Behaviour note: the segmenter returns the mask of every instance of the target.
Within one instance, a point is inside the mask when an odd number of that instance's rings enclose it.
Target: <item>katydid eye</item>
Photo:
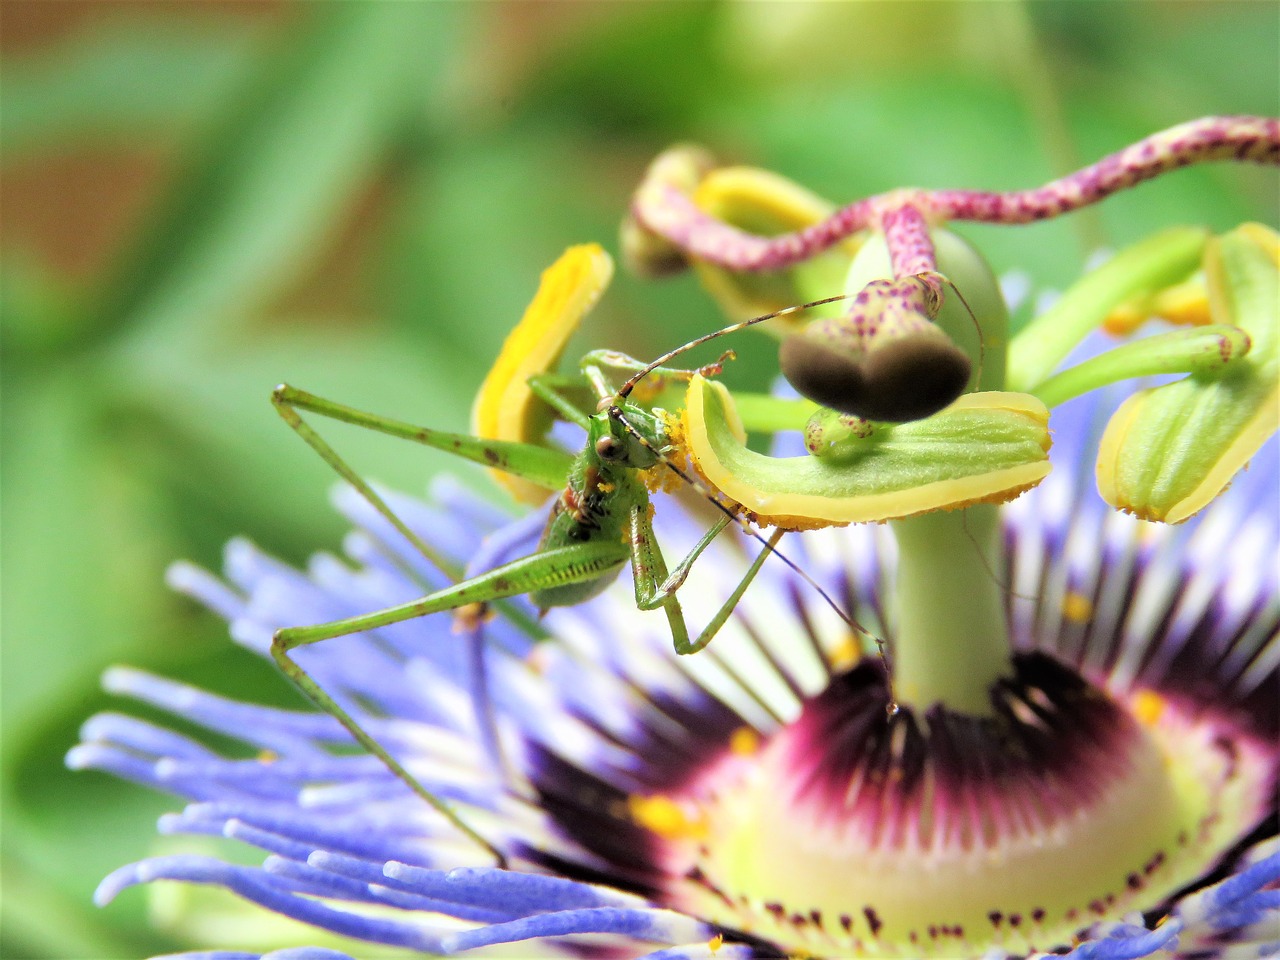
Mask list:
[[[611,436],[606,436],[600,438],[595,445],[595,450],[598,456],[605,460],[616,460],[621,458],[624,453],[623,445],[615,438]]]

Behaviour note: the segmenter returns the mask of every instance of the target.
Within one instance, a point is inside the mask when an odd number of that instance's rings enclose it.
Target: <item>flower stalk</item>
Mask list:
[[[1002,545],[997,507],[982,505],[958,511],[937,512],[890,522],[899,551],[889,593],[897,627],[891,642],[894,693],[899,706],[913,708],[919,717],[933,704],[942,704],[952,711],[983,717],[992,712],[991,693],[995,681],[1011,672],[1011,652],[1005,609]]]

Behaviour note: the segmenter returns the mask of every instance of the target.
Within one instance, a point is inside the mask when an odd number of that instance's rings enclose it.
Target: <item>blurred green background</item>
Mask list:
[[[147,925],[148,896],[134,890],[104,911],[90,905],[92,886],[111,868],[159,849],[153,819],[176,802],[95,774],[69,774],[60,759],[90,712],[124,708],[97,692],[102,668],[121,661],[253,699],[300,703],[269,666],[230,645],[222,625],[164,590],[163,569],[176,557],[218,568],[222,542],[241,532],[292,561],[337,544],[344,528],[325,501],[334,478],[271,411],[269,389],[283,380],[356,406],[447,429],[465,429],[472,392],[549,264],[567,244],[596,239],[616,250],[616,224],[648,158],[676,140],[700,140],[727,158],[774,168],[838,202],[903,185],[1008,189],[1033,186],[1155,130],[1208,113],[1279,113],[1280,7],[1271,2],[807,3],[305,3],[4,2],[0,7],[0,171],[4,213],[0,297],[3,342],[2,573],[3,868],[0,955],[11,959],[132,957],[254,936],[245,924]],[[967,230],[1000,270],[1023,269],[1043,288],[1069,283],[1089,251],[1185,221],[1225,229],[1244,219],[1276,220],[1277,182],[1274,171],[1221,166],[1180,172],[1062,223]],[[581,339],[649,357],[717,324],[714,309],[689,278],[647,285],[621,275]],[[363,473],[415,492],[448,457],[335,428],[328,433]]]

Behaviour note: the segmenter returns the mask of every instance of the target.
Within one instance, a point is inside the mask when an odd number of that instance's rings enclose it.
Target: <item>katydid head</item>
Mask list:
[[[658,414],[630,403],[625,403],[620,406],[610,405],[590,419],[588,434],[588,447],[601,463],[639,470],[649,469],[659,462],[661,449],[666,446],[665,425]]]

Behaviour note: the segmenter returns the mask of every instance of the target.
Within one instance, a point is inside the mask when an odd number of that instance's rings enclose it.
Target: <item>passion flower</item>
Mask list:
[[[346,733],[326,716],[238,704],[130,670],[112,671],[107,686],[244,741],[256,756],[231,758],[151,724],[117,715],[91,719],[69,762],[116,773],[187,797],[187,808],[161,820],[163,833],[223,834],[266,851],[261,868],[186,854],[126,866],[102,883],[103,902],[135,883],[167,879],[224,886],[269,909],[348,936],[435,953],[532,938],[552,954],[652,956],[994,956],[1074,949],[1074,957],[1264,955],[1275,946],[1280,858],[1274,848],[1280,600],[1275,580],[1277,455],[1274,442],[1211,508],[1179,528],[1157,527],[1106,509],[1079,470],[1060,469],[1003,514],[1014,671],[986,685],[986,710],[907,706],[890,715],[883,670],[781,564],[767,564],[734,621],[706,652],[676,661],[661,617],[637,618],[625,588],[544,619],[556,642],[538,644],[501,618],[485,626],[500,768],[465,703],[472,673],[449,617],[436,616],[318,646],[311,668],[418,775],[509,857],[511,870],[493,868],[378,762],[340,750]],[[340,501],[361,529],[347,541],[354,569],[322,557],[303,575],[236,541],[228,550],[225,582],[186,565],[174,568],[173,583],[228,618],[236,639],[264,654],[274,628],[413,595],[430,572],[399,549],[373,511],[350,494]],[[854,527],[804,534],[802,564],[870,625],[892,625],[881,579],[894,550],[878,527]],[[395,501],[415,530],[449,555],[486,561],[529,536],[531,524],[498,537],[500,515],[447,486],[427,505]],[[1092,444],[1100,407],[1087,397],[1058,410],[1056,452],[1073,465]],[[712,608],[744,561],[714,545],[681,595]],[[660,511],[677,539],[696,537],[696,526],[664,502]]]

